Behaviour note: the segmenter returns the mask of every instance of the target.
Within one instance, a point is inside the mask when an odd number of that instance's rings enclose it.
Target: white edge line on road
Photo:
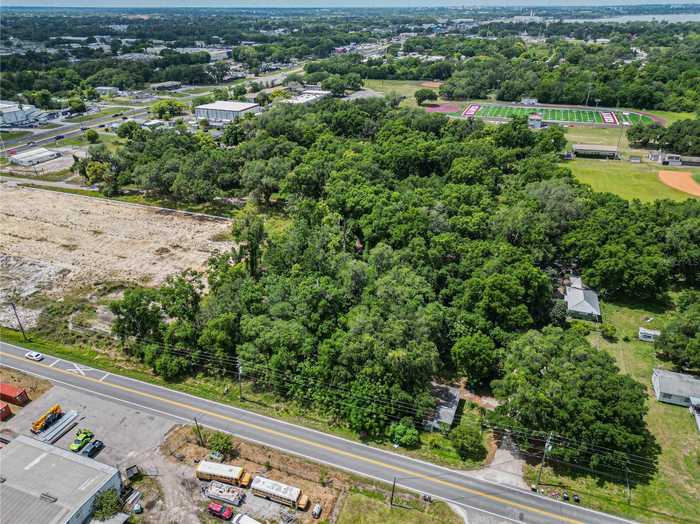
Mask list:
[[[135,402],[109,396],[103,393],[95,391],[60,380],[47,377],[37,372],[31,371],[5,364],[2,365],[7,367],[39,377],[62,385],[68,388],[79,390],[91,395],[97,395],[105,398],[110,401],[131,405],[141,409],[153,412],[168,418],[173,418],[188,423],[192,422],[190,419],[169,413],[153,408],[139,404]],[[315,463],[325,464],[364,477],[370,478],[388,485],[388,480],[331,463],[304,454],[291,451],[251,438],[235,433],[223,428],[200,422],[200,426],[224,432],[241,439],[285,453],[295,455]],[[480,512],[512,522],[518,523],[525,522],[515,520],[508,517],[477,508],[461,502],[441,497],[435,496],[437,498]],[[413,488],[396,483],[401,487],[421,494],[422,492]]]
[[[462,472],[405,455],[394,453],[390,451],[357,442],[312,428],[307,427],[230,405],[159,385],[150,383],[124,375],[112,375],[112,377],[124,379],[174,394],[179,394],[203,402],[214,404],[220,407],[248,415],[260,417],[274,423],[279,423],[305,431],[311,432],[362,448],[366,447],[393,457],[406,460],[432,468],[437,468],[449,473],[458,475],[466,480],[471,480],[477,483],[486,483],[496,487],[532,497],[538,499],[543,497],[537,495],[533,495],[530,491],[484,479],[480,479],[467,475]],[[636,522],[621,517],[582,506],[573,506],[562,501],[546,497],[547,502],[558,504],[567,508],[573,507],[578,510],[592,513],[627,524]],[[26,349],[6,342],[2,343],[21,351]],[[357,474],[368,476],[362,473]],[[109,380],[105,384],[110,384]]]
[[[131,401],[114,397],[60,380],[47,377],[39,373],[2,363],[3,366],[36,376],[64,386],[70,389],[77,389],[87,394],[100,396],[110,401],[131,405],[147,411],[156,413],[166,418],[179,420],[188,423],[192,423],[190,419],[169,413]],[[324,464],[363,477],[369,478],[388,485],[390,481],[379,477],[315,458],[305,454],[292,451],[232,432],[223,428],[200,422],[200,426],[229,434],[238,438],[288,454],[297,456],[318,464]],[[521,520],[517,520],[469,505],[459,501],[434,495],[436,498],[501,519],[518,524],[526,522]],[[402,488],[421,494],[425,492],[397,483]]]

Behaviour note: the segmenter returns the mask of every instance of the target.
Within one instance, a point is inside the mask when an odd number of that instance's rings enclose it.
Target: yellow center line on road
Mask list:
[[[484,492],[398,466],[392,465],[310,440],[292,435],[252,423],[240,420],[188,404],[110,382],[102,382],[98,379],[87,376],[78,375],[70,371],[54,367],[38,362],[32,362],[32,364],[82,380],[106,386],[189,410],[193,411],[229,422],[311,446],[356,460],[385,468],[414,478],[418,478],[488,499],[508,506],[542,515],[572,524],[584,524],[583,522],[524,504],[514,502],[502,497]],[[0,355],[8,357],[24,362],[25,358],[0,351]]]

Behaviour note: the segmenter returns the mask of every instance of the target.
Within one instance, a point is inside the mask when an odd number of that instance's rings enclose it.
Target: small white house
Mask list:
[[[570,280],[570,285],[565,287],[565,299],[568,314],[574,317],[589,319],[600,323],[602,318],[598,296],[596,292],[584,286],[581,278],[577,276],[572,276]]]
[[[657,400],[678,405],[687,407],[691,405],[691,397],[700,398],[700,378],[689,374],[678,373],[660,369],[653,369],[652,382],[655,394]]]

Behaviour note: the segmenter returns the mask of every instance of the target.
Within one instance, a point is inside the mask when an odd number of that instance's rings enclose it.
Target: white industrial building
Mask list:
[[[23,436],[18,436],[0,451],[0,498],[1,502],[0,523],[43,524],[82,524],[89,521],[96,496],[103,491],[114,489],[119,493],[122,485],[119,471],[113,467],[75,453]]]
[[[331,95],[331,92],[326,90],[309,89],[303,91],[298,95],[288,99],[281,100],[281,102],[289,104],[300,104],[304,105],[312,103],[322,99]]]
[[[10,126],[26,124],[37,121],[46,114],[32,105],[26,104],[21,104],[17,102],[0,100],[0,126]]]
[[[11,163],[22,166],[31,166],[48,161],[61,156],[61,153],[57,151],[52,151],[45,148],[37,148],[19,153],[9,157]]]
[[[95,91],[98,95],[105,96],[117,96],[120,92],[119,88],[112,86],[95,86]]]
[[[195,107],[195,117],[199,120],[205,119],[211,122],[229,122],[241,117],[249,113],[253,114],[261,112],[261,107],[256,103],[252,103],[232,101],[219,101]]]

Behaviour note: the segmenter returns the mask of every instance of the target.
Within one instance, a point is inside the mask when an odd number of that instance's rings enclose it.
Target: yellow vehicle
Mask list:
[[[46,429],[59,419],[61,417],[62,413],[60,405],[56,404],[44,413],[40,418],[35,421],[32,425],[31,431],[34,433],[38,433]]]
[[[206,481],[215,481],[247,488],[251,482],[251,476],[240,467],[208,461],[201,461],[196,468],[196,477],[201,480]]]

